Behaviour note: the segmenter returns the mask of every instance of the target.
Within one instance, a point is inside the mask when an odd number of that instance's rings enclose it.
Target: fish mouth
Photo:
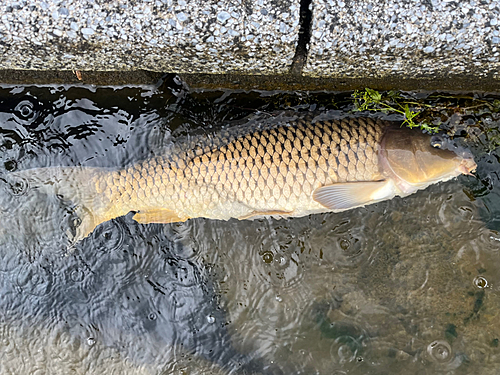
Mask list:
[[[471,172],[475,172],[477,165],[474,160],[473,158],[464,158],[458,168],[458,171],[465,175],[473,176],[475,175]]]

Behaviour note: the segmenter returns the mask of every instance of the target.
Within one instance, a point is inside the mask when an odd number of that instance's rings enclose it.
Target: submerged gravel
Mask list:
[[[64,70],[69,69],[94,70],[127,70],[138,69],[190,73],[213,73],[242,72],[253,74],[277,74],[287,72],[294,56],[299,33],[299,2],[295,0],[261,0],[243,3],[237,0],[145,0],[141,1],[67,0],[19,0],[3,0],[0,5],[0,69]]]
[[[355,1],[343,0],[313,0],[312,8],[313,18],[308,60],[304,70],[305,75],[318,76],[353,77],[394,75],[408,77],[461,74],[499,78],[500,58],[500,1],[490,0],[463,0],[459,1],[441,0],[412,1],[408,0]]]

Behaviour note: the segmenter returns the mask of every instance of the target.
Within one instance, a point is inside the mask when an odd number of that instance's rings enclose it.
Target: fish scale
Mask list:
[[[169,155],[150,159],[117,172],[101,174],[93,177],[97,192],[104,196],[100,215],[110,218],[125,214],[131,209],[144,212],[157,207],[172,211],[181,220],[201,216],[219,219],[234,217],[242,218],[269,213],[294,215],[324,208],[312,199],[312,192],[319,187],[333,183],[356,181],[373,181],[380,178],[377,156],[377,152],[384,127],[389,126],[389,122],[368,118],[349,118],[340,120],[318,121],[299,120],[293,123],[283,123],[269,129],[259,130],[235,137],[229,130],[210,137],[198,137],[195,141],[177,142]]]

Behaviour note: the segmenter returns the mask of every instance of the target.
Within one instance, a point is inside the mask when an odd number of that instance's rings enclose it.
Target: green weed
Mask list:
[[[404,116],[404,120],[402,124],[410,128],[419,128],[431,134],[439,132],[439,126],[437,126],[430,124],[426,121],[414,122],[415,117],[419,115],[422,111],[416,111],[415,108],[422,107],[432,107],[429,105],[410,101],[402,97],[400,93],[396,91],[390,91],[383,95],[380,92],[366,87],[364,91],[360,91],[356,90],[353,94],[355,110],[353,111],[368,111],[388,113],[398,113]]]

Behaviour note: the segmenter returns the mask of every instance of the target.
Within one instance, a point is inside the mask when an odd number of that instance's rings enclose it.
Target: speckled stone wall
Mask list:
[[[313,0],[312,5],[313,20],[308,59],[303,71],[305,75],[330,77],[397,76],[406,77],[460,75],[491,76],[499,79],[500,57],[500,1],[494,0],[428,0],[422,1],[400,0],[359,1],[349,0]]]
[[[279,74],[288,72],[295,53],[299,29],[299,2],[295,0],[141,0],[2,0],[0,4],[0,69],[65,70],[71,69],[108,71],[141,69],[157,71],[189,73],[213,73],[244,72],[248,74]]]
[[[268,76],[290,76],[315,79],[325,77],[333,79],[360,78],[446,79],[456,77],[472,77],[500,81],[500,0],[302,0],[90,0],[2,0],[0,4],[0,70],[59,71],[113,71],[118,72],[143,70],[184,74]]]

